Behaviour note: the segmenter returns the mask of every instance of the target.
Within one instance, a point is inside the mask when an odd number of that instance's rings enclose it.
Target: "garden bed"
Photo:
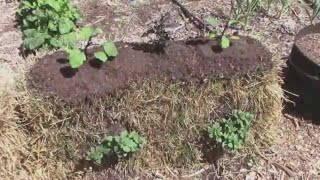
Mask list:
[[[202,81],[208,78],[219,78],[223,77],[228,78],[238,76],[251,75],[270,71],[272,68],[271,54],[258,42],[249,38],[245,38],[235,41],[231,47],[223,50],[213,41],[206,39],[190,40],[186,42],[171,42],[162,52],[151,45],[145,44],[130,44],[118,43],[119,55],[110,61],[104,66],[101,61],[94,59],[93,52],[100,48],[91,49],[89,62],[79,69],[72,69],[68,64],[68,56],[63,52],[59,52],[43,57],[33,68],[30,74],[30,83],[42,92],[52,93],[66,101],[76,101],[93,96],[103,97],[106,95],[123,88],[131,82],[143,81],[166,80],[172,83]]]
[[[258,41],[242,36],[239,40],[235,40],[229,48],[221,50],[215,42],[204,39],[191,40],[184,42],[171,42],[160,52],[148,45],[139,45],[118,43],[119,55],[106,64],[101,64],[90,56],[88,62],[77,70],[71,69],[67,63],[67,57],[65,53],[59,52],[44,56],[31,69],[28,75],[28,89],[31,93],[32,98],[18,107],[18,111],[28,124],[31,134],[37,135],[41,128],[47,129],[48,133],[40,137],[48,140],[48,147],[59,150],[54,152],[56,161],[62,161],[65,171],[81,170],[86,163],[82,161],[85,154],[95,143],[97,139],[105,134],[116,134],[122,129],[134,130],[147,138],[148,143],[142,151],[134,155],[129,161],[121,163],[116,167],[137,170],[163,170],[167,167],[182,170],[197,169],[205,163],[209,163],[216,160],[207,144],[203,142],[205,132],[208,126],[218,118],[222,118],[234,109],[240,109],[256,115],[253,131],[253,143],[261,144],[271,142],[275,134],[278,120],[281,116],[281,106],[282,93],[278,71],[279,65],[276,57],[272,56]],[[90,49],[91,53],[98,48]],[[34,117],[38,117],[35,123]],[[79,163],[81,168],[77,169]]]

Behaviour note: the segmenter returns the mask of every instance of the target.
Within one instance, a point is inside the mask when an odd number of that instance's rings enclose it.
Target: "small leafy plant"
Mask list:
[[[229,20],[225,26],[223,31],[221,32],[219,32],[218,28],[220,23],[218,19],[213,17],[209,17],[207,20],[208,24],[215,28],[216,30],[217,31],[213,31],[209,32],[209,38],[213,40],[217,40],[218,41],[221,48],[224,49],[230,47],[231,43],[231,40],[240,39],[236,36],[228,35],[226,35],[226,31],[228,28],[228,27],[233,25],[239,22],[235,20]]]
[[[86,160],[90,160],[100,165],[101,164],[103,159],[106,158],[106,159],[115,157],[119,160],[120,160],[137,151],[143,148],[143,146],[147,143],[146,139],[140,136],[140,135],[133,131],[134,132],[128,132],[127,130],[123,130],[119,135],[114,136],[110,136],[106,135],[104,138],[102,143],[92,148],[90,152],[88,152]]]
[[[110,41],[103,43],[103,51],[97,52],[94,54],[96,58],[102,61],[102,62],[106,62],[109,57],[114,57],[118,55],[118,51],[114,43]]]
[[[145,35],[147,35],[151,33],[155,34],[156,38],[150,42],[155,46],[157,50],[163,51],[163,50],[166,46],[167,45],[167,41],[171,39],[170,38],[168,33],[166,30],[165,23],[167,20],[169,15],[166,14],[162,15],[160,19],[157,21],[155,23],[152,27]]]
[[[63,49],[68,53],[69,63],[72,68],[79,68],[87,59],[88,53],[88,49],[92,44],[93,46],[92,39],[103,32],[102,31],[102,30],[98,28],[94,29],[89,26],[87,26],[82,28],[79,32],[75,32],[67,34],[63,36],[52,38],[50,42],[54,47]],[[114,57],[118,55],[118,51],[113,41],[108,41],[103,44],[103,47],[104,51],[97,52],[94,54],[96,58],[102,61],[102,62],[106,62],[107,61],[109,57]],[[79,48],[79,44],[84,41],[86,45],[83,50]]]
[[[35,50],[43,47],[52,48],[63,49],[69,54],[69,63],[72,68],[78,68],[86,61],[88,54],[87,50],[92,44],[92,39],[102,32],[100,28],[94,29],[88,26],[77,30],[76,24],[80,17],[78,10],[67,0],[22,0],[17,13],[17,19],[23,32],[23,44],[26,49],[31,50]],[[107,61],[109,57],[115,57],[118,53],[116,46],[112,41],[108,41],[103,44],[103,51],[97,52],[95,53],[95,57],[103,62]],[[80,46],[81,42],[86,42],[85,48],[81,50]]]
[[[58,36],[67,34],[75,31],[77,22],[80,18],[79,12],[76,7],[71,4],[68,0],[21,0],[20,5],[16,14],[17,20],[20,27],[23,33],[23,42],[24,47],[30,50],[37,49],[43,47],[47,47],[51,48],[52,44],[50,43],[51,39]]]
[[[208,130],[209,138],[213,139],[216,143],[220,144],[223,148],[226,148],[233,151],[238,150],[240,149],[241,145],[247,138],[249,133],[249,129],[251,124],[254,119],[254,115],[251,114],[247,112],[244,112],[240,110],[234,110],[228,117],[227,119],[222,119],[222,121],[220,122],[216,122],[208,128]]]

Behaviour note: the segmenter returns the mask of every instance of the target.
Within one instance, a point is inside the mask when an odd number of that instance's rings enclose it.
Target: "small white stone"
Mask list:
[[[246,175],[245,180],[255,180],[256,178],[256,172],[250,172],[250,173]]]
[[[4,64],[0,64],[0,91],[3,90],[5,90],[12,87],[13,86],[15,81],[14,78],[14,74],[12,70],[10,69],[9,65]]]

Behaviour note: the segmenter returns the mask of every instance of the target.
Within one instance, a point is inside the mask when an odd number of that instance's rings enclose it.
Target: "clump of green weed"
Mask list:
[[[101,164],[103,159],[106,158],[106,159],[115,157],[119,160],[120,160],[127,157],[131,154],[143,148],[143,146],[147,143],[146,139],[142,137],[134,131],[129,133],[127,130],[123,130],[119,135],[114,136],[110,136],[106,135],[104,138],[102,143],[92,148],[91,149],[87,156],[87,160],[89,160],[93,161],[98,164]]]
[[[76,24],[80,18],[80,14],[77,8],[70,3],[69,0],[22,0],[16,14],[17,20],[23,33],[23,41],[24,47],[30,50],[37,49],[43,47],[52,47],[51,42],[50,44],[51,39],[58,36],[67,34],[76,30]]]
[[[251,114],[247,112],[244,112],[240,110],[234,110],[228,117],[227,119],[222,119],[222,121],[220,121],[216,122],[209,127],[207,131],[208,131],[209,137],[224,148],[234,151],[239,150],[243,142],[246,141],[249,134],[249,129],[251,124],[254,119],[254,115]]]
[[[23,44],[26,49],[31,50],[35,50],[43,47],[60,49],[64,49],[69,55],[69,63],[72,68],[79,68],[87,59],[87,50],[92,43],[91,39],[103,32],[100,28],[94,29],[88,26],[77,30],[76,24],[80,17],[80,15],[76,7],[72,6],[69,0],[22,0],[17,13],[17,19],[23,32]],[[103,44],[103,51],[97,52],[95,53],[95,57],[103,62],[106,62],[108,58],[117,56],[118,52],[115,45],[112,41],[108,41]],[[80,42],[86,42],[86,45],[84,49],[80,48]]]

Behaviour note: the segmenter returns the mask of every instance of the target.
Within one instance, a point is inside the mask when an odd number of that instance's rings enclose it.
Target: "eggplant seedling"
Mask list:
[[[210,39],[215,40],[219,42],[219,46],[223,49],[225,49],[231,46],[231,41],[237,39],[239,39],[239,37],[231,35],[227,35],[226,32],[226,31],[229,27],[238,23],[238,21],[234,20],[230,20],[226,23],[222,32],[219,32],[218,28],[221,23],[220,22],[217,18],[211,17],[210,16],[207,20],[207,23],[216,29],[216,31],[210,31],[209,33],[209,37]]]

